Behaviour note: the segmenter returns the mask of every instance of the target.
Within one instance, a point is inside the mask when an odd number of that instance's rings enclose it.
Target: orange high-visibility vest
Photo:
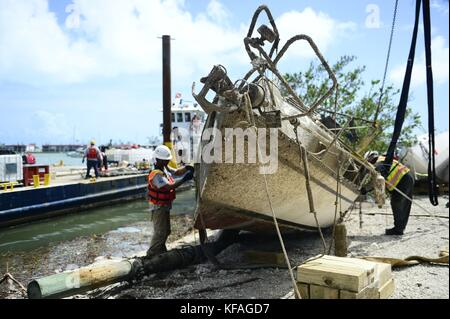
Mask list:
[[[93,160],[97,159],[97,151],[95,147],[89,147],[87,154],[87,159],[89,160]]]
[[[393,160],[389,173],[386,179],[386,183],[387,189],[392,192],[399,183],[405,174],[406,175],[410,170],[410,169],[396,160]],[[379,156],[377,163],[384,162],[385,158],[384,156]]]
[[[149,201],[155,205],[162,206],[170,206],[176,197],[175,190],[173,189],[168,190],[163,187],[159,189],[154,186],[152,182],[154,177],[158,174],[161,174],[167,178],[170,185],[174,184],[175,182],[172,176],[167,174],[159,169],[155,169],[150,172],[148,179],[148,193]]]

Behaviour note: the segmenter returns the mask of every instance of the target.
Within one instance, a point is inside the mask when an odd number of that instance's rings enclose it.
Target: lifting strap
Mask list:
[[[429,199],[433,206],[438,206],[436,175],[435,168],[435,136],[434,132],[435,128],[434,121],[434,108],[433,85],[431,50],[431,38],[430,5],[429,0],[423,0],[423,15],[424,33],[425,45],[426,67],[427,91],[428,113],[428,140],[429,146],[428,177]]]
[[[410,256],[404,259],[388,257],[373,256],[359,257],[359,258],[371,261],[391,264],[391,266],[396,268],[415,265],[423,263],[427,263],[445,265],[449,265],[449,255],[448,250],[443,250],[439,253],[439,257],[435,258],[432,258],[420,256]]]
[[[421,3],[423,2],[423,13],[427,72],[427,86],[428,106],[429,154],[428,173],[429,193],[430,201],[435,207],[438,203],[435,170],[434,114],[433,99],[433,84],[431,64],[431,38],[430,15],[430,7],[429,0],[416,0],[415,20],[410,50],[399,103],[396,116],[393,135],[389,146],[383,166],[386,169],[381,173],[386,178],[388,174],[389,168],[392,164],[396,147],[402,128],[406,114],[409,91],[414,61],[416,44],[420,14]]]

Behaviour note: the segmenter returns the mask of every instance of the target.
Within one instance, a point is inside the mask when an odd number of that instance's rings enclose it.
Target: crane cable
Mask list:
[[[396,0],[394,10],[391,28],[390,38],[388,48],[385,65],[383,78],[382,83],[382,85],[380,89],[380,94],[376,111],[373,123],[376,125],[376,124],[379,114],[381,108],[381,104],[384,91],[384,89],[387,73],[390,58],[392,43],[395,28],[396,18],[397,14],[398,0]]]
[[[380,173],[386,178],[389,173],[387,168],[391,167],[393,160],[395,151],[405,118],[407,110],[408,96],[410,87],[416,47],[421,5],[423,2],[423,20],[425,44],[426,67],[427,87],[428,121],[428,141],[429,145],[428,174],[429,198],[432,205],[438,206],[436,173],[435,164],[434,107],[433,90],[433,83],[431,53],[431,32],[430,9],[430,0],[416,0],[415,17],[414,26],[408,60],[399,103],[395,120],[394,129],[384,163],[385,169]]]

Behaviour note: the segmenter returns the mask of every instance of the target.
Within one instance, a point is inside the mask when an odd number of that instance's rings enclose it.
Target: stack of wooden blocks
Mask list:
[[[356,258],[337,257],[333,256],[324,255],[319,257],[314,257],[297,268],[297,284],[302,299],[386,299],[390,297],[394,291],[395,287],[390,264],[369,261]]]

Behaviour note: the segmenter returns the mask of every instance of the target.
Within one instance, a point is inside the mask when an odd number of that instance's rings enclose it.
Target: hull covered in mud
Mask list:
[[[337,87],[337,78],[310,36],[300,34],[288,39],[283,46],[279,46],[280,37],[270,10],[264,4],[256,10],[244,41],[245,48],[251,62],[251,69],[240,79],[234,82],[227,76],[227,71],[223,65],[215,65],[207,76],[199,81],[204,84],[198,95],[193,91],[193,96],[208,115],[196,161],[197,203],[195,227],[201,229],[240,229],[256,231],[274,230],[274,216],[283,229],[328,227],[334,224],[358,197],[361,186],[377,173],[360,155],[370,142],[374,132],[365,135],[357,150],[347,145],[343,135],[354,129],[352,114],[341,114],[347,117],[346,124],[341,127],[336,119],[337,111],[319,110],[326,100],[330,98]],[[298,41],[306,41],[330,79],[311,105],[306,105],[277,69],[277,64],[291,45]],[[266,14],[271,26],[261,25],[256,31],[255,26],[260,13]],[[334,124],[327,124],[322,115],[332,113],[329,117]],[[213,91],[214,97],[211,102],[208,98]]]
[[[336,142],[335,135],[326,129],[321,123],[307,116],[300,118],[296,133],[293,125],[288,121],[283,121],[281,127],[275,130],[276,134],[270,135],[262,116],[258,116],[257,111],[253,113],[258,128],[265,128],[265,149],[261,146],[261,151],[270,154],[271,150],[269,144],[276,143],[276,154],[273,159],[276,163],[265,164],[251,163],[249,159],[250,146],[244,150],[244,163],[235,163],[237,142],[233,144],[233,137],[225,130],[245,121],[245,112],[236,111],[226,114],[215,113],[208,118],[207,127],[216,129],[211,137],[202,143],[203,150],[207,149],[206,144],[221,145],[221,159],[216,163],[206,163],[202,158],[198,167],[197,178],[198,200],[195,228],[224,229],[241,229],[255,231],[263,231],[274,230],[273,218],[268,199],[269,195],[278,224],[284,228],[308,229],[331,226],[340,217],[339,212],[345,212],[350,208],[358,196],[360,187],[369,177],[369,171],[362,162],[353,156]],[[304,146],[308,154],[309,173],[313,207],[317,217],[317,222],[311,210],[311,204],[307,194],[305,171],[302,161],[299,143]],[[300,111],[286,102],[280,102],[281,116],[291,116]],[[270,174],[262,174],[261,167],[277,166]],[[226,146],[231,140],[234,159],[227,153]],[[265,178],[267,182],[267,193],[265,183]]]

